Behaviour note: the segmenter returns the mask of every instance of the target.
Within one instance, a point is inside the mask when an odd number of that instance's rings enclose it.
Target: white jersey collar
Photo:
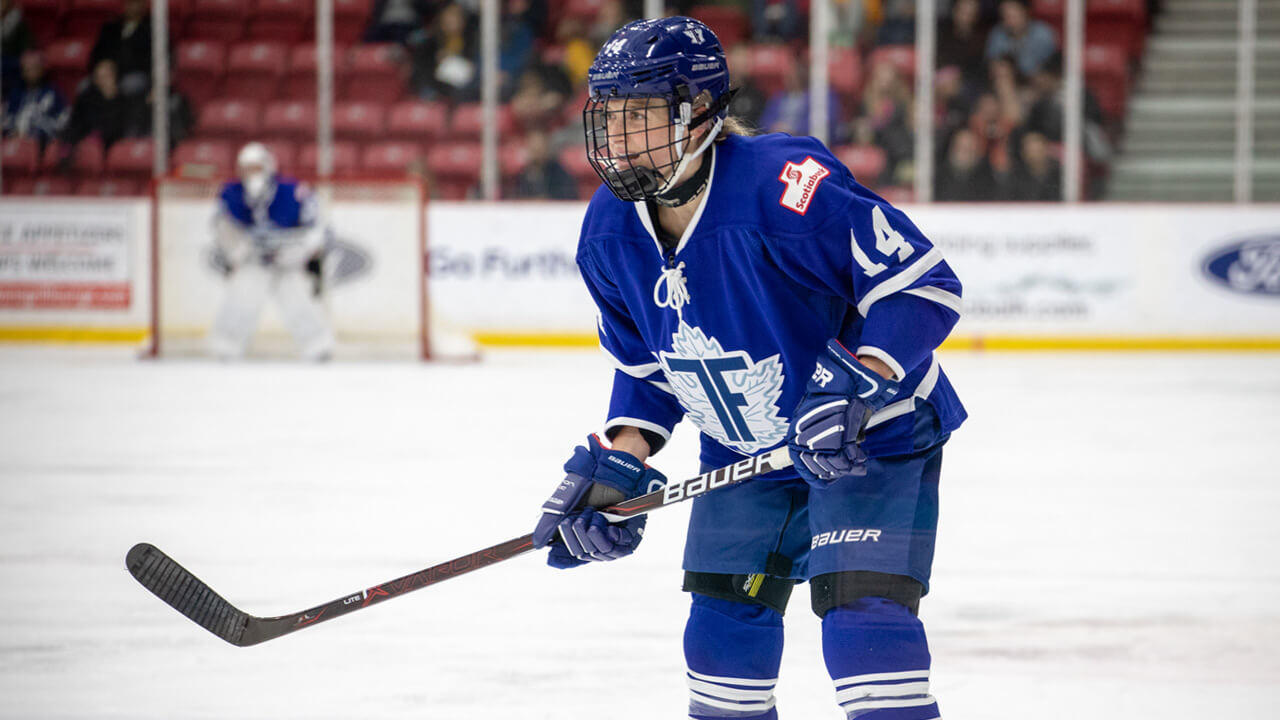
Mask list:
[[[710,197],[715,176],[717,153],[716,143],[713,143],[710,149],[710,158],[711,166],[708,176],[707,185],[700,199],[696,210],[678,243],[674,252],[678,254],[685,246],[694,232],[706,207]],[[645,201],[638,201],[633,203],[634,208],[642,224],[654,242],[660,257],[665,258],[666,254],[654,228]]]

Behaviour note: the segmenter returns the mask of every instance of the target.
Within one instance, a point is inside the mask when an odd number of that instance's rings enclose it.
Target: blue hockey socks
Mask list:
[[[906,607],[883,598],[869,597],[831,609],[823,618],[822,627],[824,658],[835,685],[837,701],[849,720],[934,720],[940,717],[937,703],[929,692],[929,671],[931,659],[922,623]]]
[[[692,606],[684,637],[684,648],[688,671],[687,679],[690,690],[690,717],[696,720],[776,720],[774,689],[776,685],[783,647],[783,628],[781,614],[762,606],[712,598],[693,593]]]

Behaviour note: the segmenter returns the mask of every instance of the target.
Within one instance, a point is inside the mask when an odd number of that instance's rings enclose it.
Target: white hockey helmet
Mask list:
[[[237,156],[236,166],[238,175],[244,187],[247,196],[255,198],[263,193],[276,172],[276,161],[274,155],[260,142],[250,142],[241,148]]]

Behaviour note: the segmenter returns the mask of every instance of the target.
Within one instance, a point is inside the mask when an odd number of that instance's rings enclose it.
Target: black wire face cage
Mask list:
[[[602,180],[621,201],[633,202],[655,198],[669,186],[680,160],[676,147],[688,138],[687,133],[677,138],[676,125],[672,120],[670,100],[663,96],[634,96],[590,97],[583,109],[587,156],[592,166]],[[650,140],[656,137],[664,138],[651,146]]]

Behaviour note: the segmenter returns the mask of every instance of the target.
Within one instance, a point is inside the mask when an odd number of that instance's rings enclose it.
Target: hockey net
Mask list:
[[[329,180],[310,183],[319,201],[319,221],[332,232],[324,263],[325,301],[337,335],[336,359],[383,358],[410,358],[456,360],[475,358],[475,346],[465,334],[449,327],[429,311],[426,264],[425,198],[421,185],[411,181],[363,180]],[[161,356],[194,356],[206,354],[208,333],[222,296],[225,280],[214,259],[211,224],[221,184],[215,181],[166,179],[153,184],[153,299],[150,355]],[[249,351],[249,357],[294,357],[293,343],[272,302],[268,300]]]

